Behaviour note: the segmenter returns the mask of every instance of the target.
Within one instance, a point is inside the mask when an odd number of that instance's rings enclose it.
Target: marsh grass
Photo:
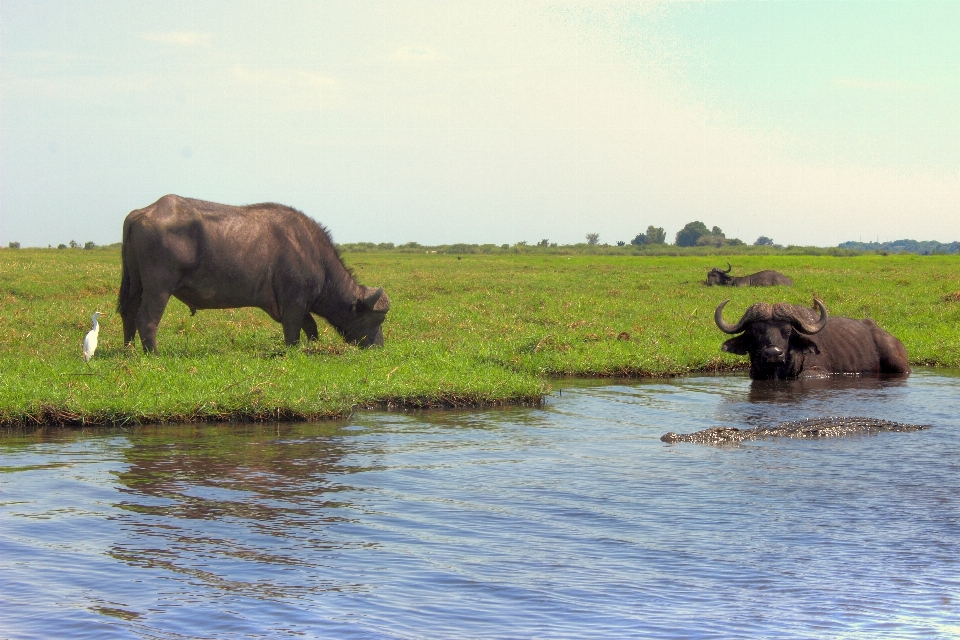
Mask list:
[[[549,390],[552,376],[668,376],[697,371],[720,371],[746,368],[747,359],[719,352],[724,337],[711,318],[718,303],[729,297],[728,320],[756,301],[810,303],[815,295],[823,300],[832,315],[871,317],[905,343],[912,363],[960,367],[960,256],[797,256],[793,255],[735,256],[466,255],[382,253],[345,254],[345,259],[364,284],[385,286],[393,304],[384,327],[385,349],[363,350],[347,345],[322,321],[319,341],[285,349],[280,326],[258,309],[202,311],[192,318],[184,304],[172,300],[158,332],[159,356],[123,347],[120,317],[114,312],[120,260],[118,250],[70,251],[0,250],[0,424],[8,426],[40,424],[117,424],[167,421],[312,419],[343,416],[360,407],[437,407],[537,403]],[[721,266],[729,259],[738,275],[770,267],[792,276],[793,288],[720,288],[701,285],[709,266]],[[96,310],[103,311],[98,352],[89,364],[80,358],[80,343]]]

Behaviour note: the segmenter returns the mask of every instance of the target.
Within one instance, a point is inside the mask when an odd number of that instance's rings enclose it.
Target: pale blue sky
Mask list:
[[[0,9],[0,245],[15,240],[25,245],[119,241],[123,216],[169,193],[234,204],[273,201],[294,206],[329,226],[337,241],[452,243],[577,242],[593,231],[605,242],[627,241],[650,224],[664,227],[670,239],[684,223],[697,219],[749,242],[764,234],[783,244],[834,245],[845,240],[959,240],[960,231],[960,2],[654,2],[623,4],[558,2],[79,2],[2,0]]]

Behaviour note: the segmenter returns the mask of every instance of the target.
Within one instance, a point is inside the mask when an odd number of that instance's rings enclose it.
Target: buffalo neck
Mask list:
[[[329,321],[340,333],[352,319],[356,303],[361,298],[361,290],[352,275],[337,257],[326,261],[324,270],[325,276],[322,288],[311,310]]]

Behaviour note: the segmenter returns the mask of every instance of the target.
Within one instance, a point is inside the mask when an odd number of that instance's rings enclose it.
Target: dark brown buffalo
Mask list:
[[[728,269],[725,271],[715,268],[708,273],[707,279],[705,284],[710,285],[733,286],[741,287],[746,286],[793,286],[793,282],[791,278],[772,270],[765,270],[744,277],[730,276],[729,272],[733,269],[728,261]]]
[[[123,225],[122,276],[117,309],[123,320],[124,342],[131,345],[138,331],[145,351],[155,351],[157,327],[171,294],[186,304],[194,314],[197,309],[259,307],[283,326],[286,345],[297,344],[302,329],[310,340],[318,338],[318,329],[311,312],[323,317],[348,341],[364,347],[383,344],[382,323],[389,308],[389,300],[382,288],[375,289],[358,284],[341,260],[326,230],[299,211],[279,204],[269,203],[237,207],[167,195],[148,207],[130,212]]]
[[[820,374],[910,374],[905,345],[870,319],[858,320],[836,316],[828,318],[827,310],[821,301],[815,300],[819,315],[809,308],[783,303],[757,303],[748,308],[736,325],[726,323],[721,313],[728,300],[721,303],[715,311],[715,323],[727,334],[742,334],[724,342],[721,350],[750,357],[750,378],[755,379],[781,379]]]

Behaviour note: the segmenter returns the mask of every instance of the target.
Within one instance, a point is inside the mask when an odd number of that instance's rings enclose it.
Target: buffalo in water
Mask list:
[[[138,331],[145,351],[155,351],[158,325],[171,295],[185,303],[191,310],[258,307],[282,325],[286,345],[297,344],[302,330],[311,341],[319,336],[312,312],[326,319],[346,341],[365,347],[383,345],[382,324],[389,309],[389,300],[382,288],[372,288],[358,284],[339,256],[326,229],[299,211],[279,204],[267,203],[238,207],[168,195],[145,208],[132,211],[124,220],[122,242],[122,275],[117,309],[122,318],[125,344],[131,345]]]
[[[820,316],[809,308],[785,303],[757,303],[748,308],[736,324],[728,324],[721,313],[728,300],[716,307],[714,318],[718,327],[726,333],[739,335],[724,342],[721,350],[739,355],[748,355],[750,359],[750,378],[755,379],[782,379],[825,374],[891,374],[908,375],[910,371],[906,349],[898,339],[882,329],[871,319],[859,320],[836,316],[828,317],[827,310],[820,300],[814,300]]]
[[[728,275],[732,268],[728,261],[728,269],[725,271],[715,268],[710,271],[707,276],[706,285],[734,286],[738,287],[749,286],[793,286],[793,282],[791,278],[772,270],[765,270],[746,276],[741,277]]]

